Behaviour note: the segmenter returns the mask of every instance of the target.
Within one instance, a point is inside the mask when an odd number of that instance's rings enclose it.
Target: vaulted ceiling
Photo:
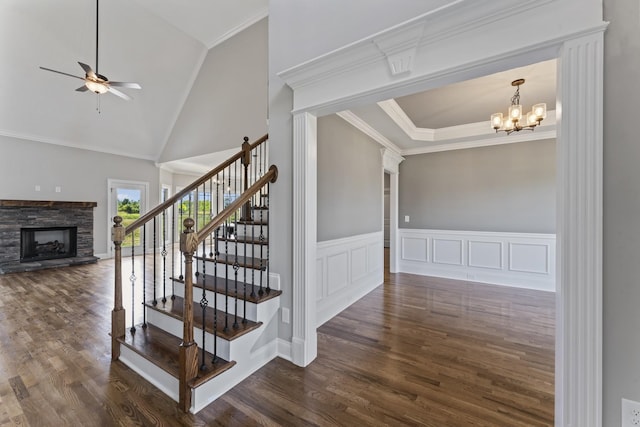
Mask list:
[[[85,76],[77,61],[95,66],[96,3],[92,0],[7,0],[0,3],[0,135],[22,138],[154,160],[158,159],[209,48],[267,15],[267,0],[191,0],[187,2],[176,0],[104,0],[100,3],[99,72],[114,81],[131,81],[141,83],[142,90],[122,89],[134,99],[126,101],[110,94],[102,95],[74,92],[82,84],[81,80],[40,70],[42,66],[78,76]]]
[[[76,147],[158,161],[209,49],[268,15],[268,0],[103,0],[100,5],[100,73],[115,81],[133,81],[142,84],[142,90],[121,89],[134,99],[126,101],[110,94],[103,95],[75,92],[83,81],[41,70],[41,66],[80,76],[84,74],[77,61],[95,66],[95,0],[4,0],[0,5],[0,135]],[[440,150],[444,146],[477,138],[478,131],[482,139],[498,138],[488,126],[489,114],[506,110],[513,92],[510,82],[519,77],[527,80],[521,91],[523,105],[527,108],[538,102],[547,102],[549,111],[555,109],[555,60],[542,63],[368,106],[341,113],[343,117],[404,154]],[[189,168],[197,168],[198,159],[190,159]]]

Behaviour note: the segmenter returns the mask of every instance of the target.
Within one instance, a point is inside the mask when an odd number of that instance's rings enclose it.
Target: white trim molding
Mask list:
[[[317,243],[316,273],[317,323],[318,327],[332,318],[383,283],[383,268],[384,262],[383,255],[383,232],[375,232]]]
[[[293,181],[293,299],[292,313],[293,329],[291,356],[293,363],[299,366],[305,366],[315,359],[317,352],[316,317],[316,304],[315,287],[309,285],[314,283],[316,278],[315,268],[316,264],[317,220],[317,117],[309,113],[299,113],[293,117],[293,156],[294,160]]]
[[[485,283],[554,292],[556,288],[556,236],[552,234],[491,232],[416,229],[399,229],[399,244],[400,248],[398,272],[401,272]]]

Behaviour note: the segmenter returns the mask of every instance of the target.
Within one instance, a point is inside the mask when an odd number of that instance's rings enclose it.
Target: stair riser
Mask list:
[[[229,281],[235,281],[235,271],[232,265],[218,263],[216,270],[214,261],[205,261],[205,266],[204,268],[207,275],[215,275],[221,278],[228,278]],[[266,271],[262,271],[262,276],[260,270],[242,267],[238,267],[238,281],[245,281],[245,269],[246,271],[246,282],[251,283],[259,284],[261,280],[266,284]],[[198,259],[198,270],[202,272],[202,261]]]
[[[240,242],[236,244],[235,242],[229,242],[225,247],[225,242],[221,241],[218,246],[219,253],[224,254],[228,254],[232,256],[238,255],[239,256],[245,256],[245,254],[250,257],[258,257],[267,258],[267,245],[253,244]],[[207,244],[205,256],[209,257],[212,250]],[[200,256],[202,251],[198,249],[197,255]],[[213,250],[215,254],[215,247]]]
[[[208,301],[209,307],[214,307],[214,298],[217,298],[217,309],[225,311],[226,303],[224,295],[215,293],[211,291],[206,291],[205,295]],[[247,320],[257,321],[258,317],[258,304],[247,302],[246,306]],[[235,314],[235,298],[230,296],[228,299],[228,313]],[[194,303],[200,304],[199,303],[202,297],[202,292],[201,288],[194,288]],[[184,297],[184,287],[182,283],[176,283],[175,291],[177,296]],[[244,314],[244,304],[242,300],[238,300],[238,316],[242,317]],[[239,293],[241,293],[242,289],[238,289]]]
[[[179,320],[154,310],[148,310],[147,322],[164,330],[179,338],[183,337],[183,323]],[[217,336],[217,355],[226,360],[231,360],[231,342]],[[200,349],[202,348],[202,332],[201,325],[194,325],[194,338]],[[206,344],[205,349],[206,350],[213,354],[213,335],[207,332],[205,335],[205,340]]]
[[[243,224],[238,224],[236,230],[236,234],[239,236],[246,236],[258,238],[261,234],[266,238],[268,235],[268,225],[253,225],[247,224],[246,226]]]

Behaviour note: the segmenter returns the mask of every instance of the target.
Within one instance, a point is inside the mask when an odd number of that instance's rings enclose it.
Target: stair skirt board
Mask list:
[[[177,402],[179,397],[179,383],[178,379],[142,356],[125,345],[121,343],[120,348],[121,353],[119,359],[123,363],[141,376],[171,398]]]
[[[277,356],[277,349],[276,340],[273,339],[251,354],[249,351],[247,360],[242,361],[238,360],[236,365],[216,377],[193,390],[191,413],[197,413],[208,405],[272,360]]]

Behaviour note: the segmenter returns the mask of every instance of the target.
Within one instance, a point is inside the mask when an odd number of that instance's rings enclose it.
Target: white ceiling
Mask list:
[[[76,61],[95,66],[95,2],[87,0],[5,0],[0,3],[0,134],[9,136],[154,160],[158,159],[209,48],[219,43],[267,15],[269,0],[108,0],[100,3],[100,72],[112,80],[139,82],[143,90],[121,89],[134,99],[127,102],[110,94],[102,95],[74,92],[83,81],[40,70],[42,66],[81,76],[83,72]],[[510,81],[524,77],[527,81],[521,89],[521,100],[526,109],[536,102],[546,102],[550,111],[555,105],[555,60],[542,63],[395,99],[415,130],[421,132],[457,129],[463,124],[478,123],[486,129],[484,138],[497,138],[488,127],[489,114],[506,110],[513,92]],[[429,141],[412,139],[379,104],[354,109],[344,114],[406,155],[433,146],[465,140],[464,136],[446,140]],[[192,157],[185,165],[194,169],[205,162],[210,167],[211,157],[200,161]],[[172,164],[173,169],[184,171],[184,165]],[[95,111],[99,98],[101,113]]]

